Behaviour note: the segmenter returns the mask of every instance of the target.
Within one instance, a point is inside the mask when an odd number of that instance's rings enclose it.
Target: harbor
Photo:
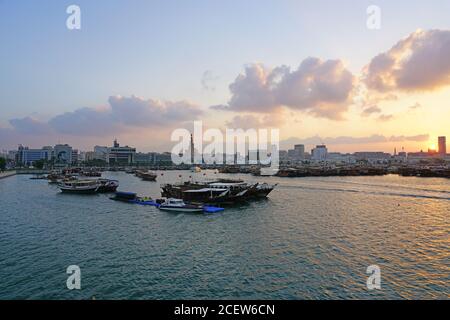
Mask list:
[[[278,177],[264,177],[247,174],[223,174],[211,169],[196,173],[189,170],[155,171],[158,177],[154,182],[145,181],[125,171],[103,171],[101,179],[120,181],[118,192],[133,192],[143,201],[161,198],[161,185],[180,185],[187,181],[240,180],[250,184],[265,183],[276,186],[265,199],[237,203],[220,212],[205,214],[159,210],[156,206],[110,200],[114,193],[96,193],[92,195],[63,194],[56,184],[50,184],[45,180],[31,180],[32,175],[18,175],[0,181],[2,204],[0,208],[0,231],[2,242],[0,275],[2,279],[0,298],[55,299],[142,299],[204,298],[231,299],[361,299],[448,298],[446,258],[442,253],[450,246],[446,235],[450,226],[446,216],[450,209],[450,180],[439,178],[404,177],[397,175],[362,177],[309,177],[289,179]],[[383,291],[369,291],[365,289],[366,266],[378,264],[383,269]],[[83,275],[83,290],[68,291],[64,286],[66,279],[65,269],[72,264],[80,265]]]

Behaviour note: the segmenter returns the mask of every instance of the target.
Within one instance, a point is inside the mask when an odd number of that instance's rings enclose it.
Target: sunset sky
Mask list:
[[[36,147],[66,142],[82,150],[90,150],[95,145],[110,145],[115,137],[122,143],[135,146],[141,151],[169,151],[173,144],[168,141],[174,128],[191,128],[193,120],[203,120],[204,126],[214,128],[280,128],[283,149],[295,143],[306,143],[308,151],[313,144],[326,143],[331,151],[393,151],[394,147],[411,151],[426,149],[436,142],[438,135],[450,136],[450,1],[310,1],[264,0],[128,1],[122,0],[22,1],[0,0],[0,149],[14,149],[20,144]],[[81,30],[68,30],[66,7],[76,3],[81,9]],[[366,26],[368,5],[378,5],[381,10],[381,30],[371,30]]]

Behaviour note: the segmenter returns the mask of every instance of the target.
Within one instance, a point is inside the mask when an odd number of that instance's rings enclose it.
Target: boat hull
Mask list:
[[[93,188],[85,189],[78,189],[62,188],[60,187],[61,192],[63,193],[80,194],[94,194],[96,193],[98,188],[97,187]]]
[[[188,212],[192,213],[199,212],[203,212],[203,208],[198,207],[194,208],[178,207],[174,207],[162,205],[161,206],[160,204],[159,209],[164,211],[183,212]]]

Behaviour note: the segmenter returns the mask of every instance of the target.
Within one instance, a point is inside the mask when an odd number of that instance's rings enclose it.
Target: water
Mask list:
[[[107,195],[62,195],[55,186],[49,186],[45,180],[29,180],[29,176],[14,176],[0,181],[0,299],[153,299],[389,299],[450,299],[450,180],[391,176],[375,177],[285,178],[231,175],[227,177],[266,181],[279,184],[268,199],[233,208],[211,215],[166,213],[155,208],[110,201]],[[158,182],[145,182],[124,173],[107,173],[103,176],[120,180],[120,190],[159,197],[159,183],[175,182],[192,175],[199,179],[206,176],[184,171],[159,173]],[[381,290],[369,291],[366,286],[366,267],[374,264],[381,267]],[[66,286],[66,267],[77,264],[81,269],[81,290],[69,291]],[[206,177],[226,176],[207,172]]]

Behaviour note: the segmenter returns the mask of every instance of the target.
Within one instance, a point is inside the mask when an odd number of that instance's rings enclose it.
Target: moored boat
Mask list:
[[[96,193],[100,186],[100,182],[93,180],[75,180],[71,181],[65,181],[58,183],[58,186],[62,192],[67,193],[89,194],[91,194]]]
[[[126,202],[131,202],[136,200],[137,196],[137,194],[132,192],[116,192],[113,197],[109,198],[112,200]]]
[[[161,210],[167,211],[182,212],[203,212],[203,206],[199,205],[191,204],[186,204],[182,199],[178,199],[170,198],[160,204],[158,208]]]
[[[135,175],[145,181],[156,181],[157,176],[158,175],[153,172],[149,171],[136,171]]]
[[[101,179],[96,180],[100,183],[100,187],[98,188],[97,192],[102,193],[115,192],[119,186],[119,180]]]

